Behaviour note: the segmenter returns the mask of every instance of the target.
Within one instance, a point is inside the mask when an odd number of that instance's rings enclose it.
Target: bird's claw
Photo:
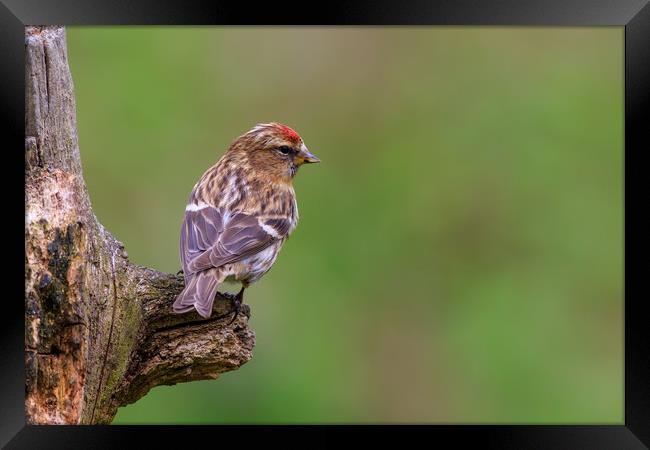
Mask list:
[[[249,305],[242,303],[241,305],[240,312],[245,315],[247,319],[250,319],[251,315],[251,310]]]
[[[231,304],[233,307],[234,313],[233,317],[229,323],[227,324],[229,325],[233,323],[237,318],[239,313],[242,308],[241,307],[242,303],[241,302],[237,297],[238,296],[234,296],[234,297],[235,298],[231,299]]]
[[[229,325],[233,323],[237,318],[241,310],[248,317],[250,316],[250,312],[249,308],[243,306],[241,292],[237,294],[229,293],[230,292],[225,292],[220,294],[229,301],[232,307],[232,310],[224,315],[224,317],[233,313],[234,313],[233,317],[228,324]]]

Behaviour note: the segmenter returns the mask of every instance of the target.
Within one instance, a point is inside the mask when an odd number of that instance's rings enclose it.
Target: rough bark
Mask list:
[[[215,379],[221,373],[235,369],[251,359],[255,338],[248,326],[248,314],[241,315],[230,325],[229,304],[224,298],[217,298],[212,318],[204,319],[194,312],[181,315],[172,314],[172,301],[183,287],[183,278],[131,264],[123,246],[98,221],[93,213],[82,173],[76,130],[75,100],[72,80],[68,65],[64,27],[25,27],[26,96],[25,186],[26,192],[25,253],[25,337],[27,422],[37,424],[77,424],[110,423],[119,407],[136,401],[154,386],[203,379]]]

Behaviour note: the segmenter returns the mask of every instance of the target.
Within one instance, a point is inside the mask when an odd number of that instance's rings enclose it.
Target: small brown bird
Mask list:
[[[225,281],[241,282],[241,288],[238,294],[230,297],[236,317],[242,302],[244,290],[270,270],[284,242],[297,225],[298,211],[292,180],[301,165],[321,161],[309,151],[302,139],[293,129],[277,122],[258,125],[234,141],[220,160],[204,173],[191,192],[186,209],[180,237],[180,254],[185,287],[173,304],[174,313],[185,313],[195,308],[202,317],[210,317],[218,286]]]

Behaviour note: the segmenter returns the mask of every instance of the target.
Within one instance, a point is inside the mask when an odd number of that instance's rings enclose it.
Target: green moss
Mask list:
[[[141,310],[133,288],[127,286],[127,291],[120,294],[120,300],[117,306],[119,309],[116,313],[111,340],[111,352],[106,369],[109,373],[105,375],[105,383],[101,390],[99,404],[104,405],[114,394],[128,367],[131,355],[138,337],[138,333],[142,319]],[[106,417],[106,421],[111,421],[112,416]],[[110,414],[110,410],[105,412]]]

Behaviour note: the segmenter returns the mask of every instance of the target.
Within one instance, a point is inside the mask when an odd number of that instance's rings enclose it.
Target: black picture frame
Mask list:
[[[317,437],[320,443],[342,444],[338,431],[357,431],[368,437],[383,438],[390,432],[400,432],[417,442],[431,444],[453,442],[453,448],[540,449],[640,449],[650,446],[650,333],[643,307],[645,301],[642,284],[650,266],[647,262],[649,221],[644,218],[643,171],[642,156],[648,149],[648,106],[650,99],[650,7],[647,0],[484,0],[413,1],[407,2],[358,0],[330,2],[316,5],[275,2],[256,3],[228,1],[148,0],[139,2],[90,0],[0,0],[0,45],[2,57],[0,71],[3,122],[11,129],[1,140],[6,144],[4,174],[18,178],[6,183],[5,188],[13,202],[6,202],[4,243],[17,245],[13,252],[6,250],[7,267],[3,272],[5,284],[0,345],[1,370],[0,375],[0,444],[12,448],[113,448],[141,442],[167,444],[177,441],[187,444],[218,440],[219,446],[228,438],[241,441],[255,431],[266,437],[283,435],[293,442],[315,442],[309,437]],[[18,150],[24,146],[24,26],[29,24],[96,25],[122,24],[249,25],[267,24],[288,25],[474,25],[515,26],[623,26],[625,30],[625,209],[625,384],[624,425],[462,425],[325,427],[317,426],[270,427],[204,426],[25,426],[24,335],[23,286],[19,281],[24,275],[24,249],[19,238],[20,226],[17,217],[24,214],[24,192],[19,186],[21,157]]]

